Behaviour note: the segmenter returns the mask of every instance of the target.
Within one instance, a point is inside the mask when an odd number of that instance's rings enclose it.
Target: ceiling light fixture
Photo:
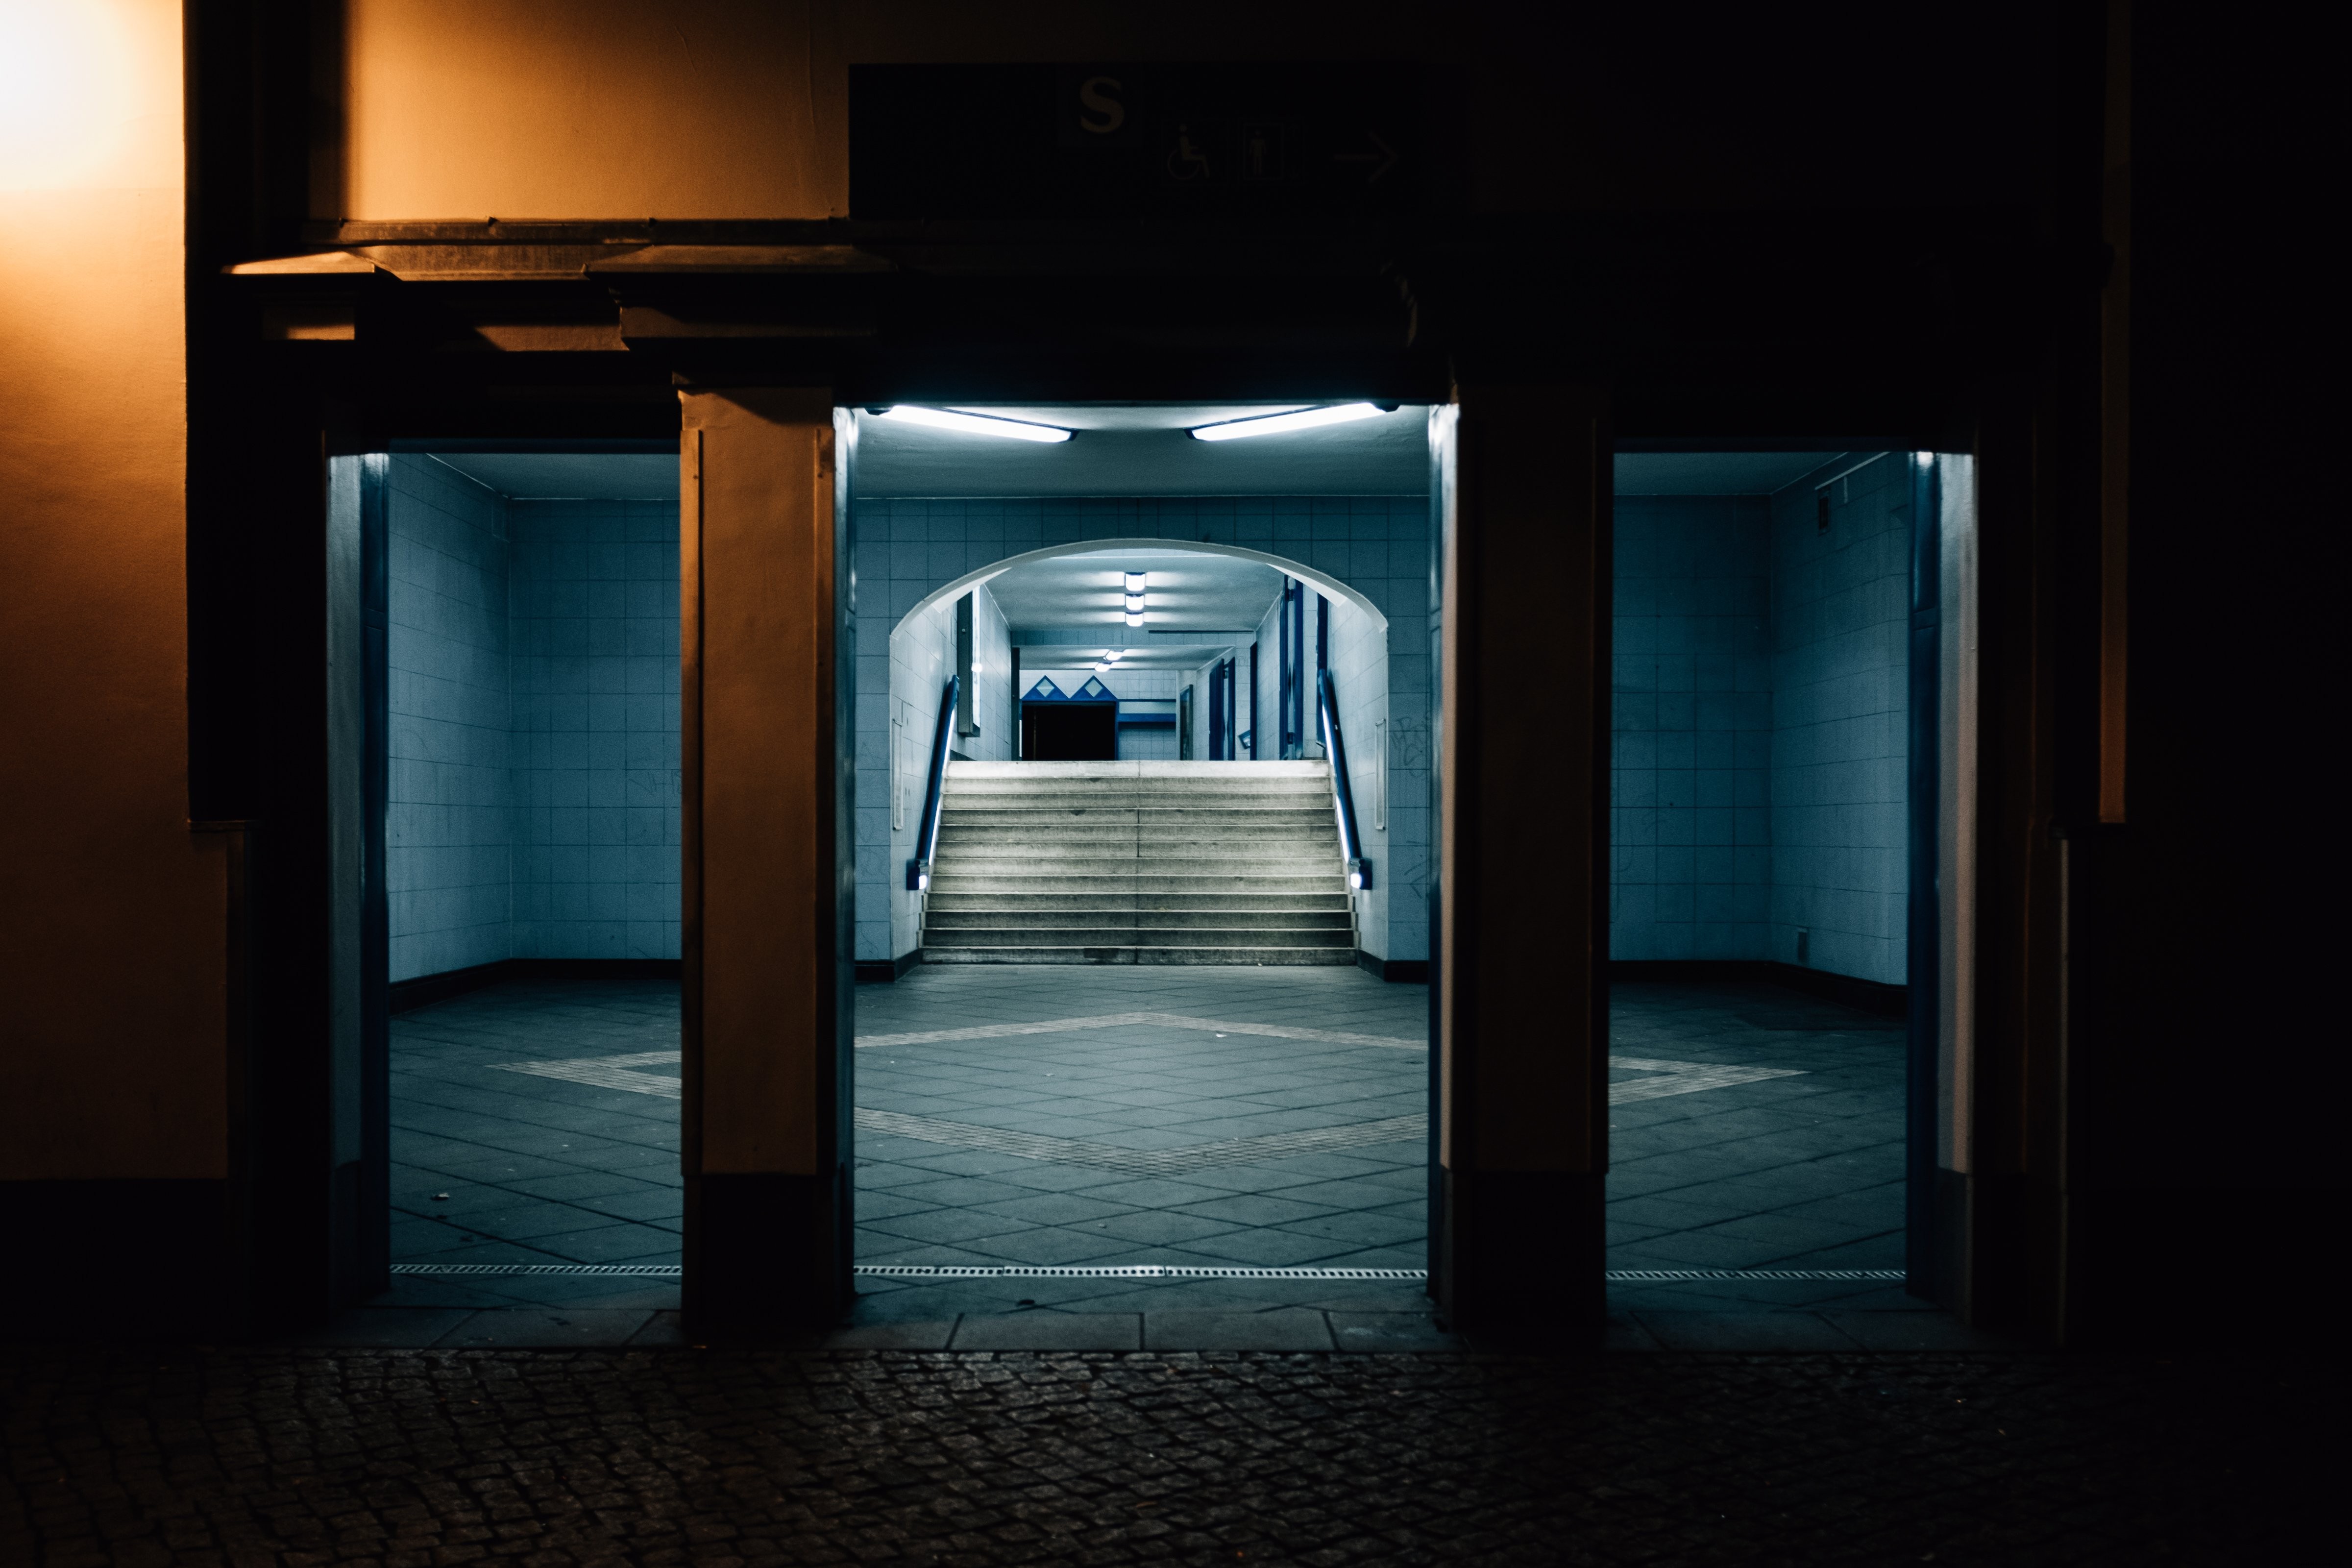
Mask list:
[[[1232,421],[1192,428],[1190,433],[1194,438],[1206,441],[1220,441],[1251,437],[1292,432],[1378,416],[1391,411],[1368,402],[1305,409],[1278,415]]]
[[[1125,622],[1129,627],[1139,627],[1144,624],[1148,573],[1130,570],[1125,574]]]
[[[868,410],[886,419],[965,433],[1041,443],[1057,443],[1068,441],[1074,432],[1067,429],[950,411],[905,405]]]

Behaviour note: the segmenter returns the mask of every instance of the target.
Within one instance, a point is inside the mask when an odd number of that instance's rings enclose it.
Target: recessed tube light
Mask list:
[[[1192,428],[1190,433],[1194,438],[1206,441],[1219,441],[1271,434],[1286,433],[1379,416],[1386,411],[1370,403],[1353,403],[1222,423]]]
[[[1130,595],[1139,595],[1145,592],[1148,579],[1148,573],[1131,571],[1125,574],[1125,592]]]
[[[1130,609],[1125,615],[1125,624],[1130,627],[1139,627],[1143,626],[1145,618],[1144,613],[1139,609]]]
[[[1016,421],[950,411],[907,405],[897,405],[877,411],[881,418],[965,433],[1042,443],[1060,443],[1071,439],[1071,430]]]

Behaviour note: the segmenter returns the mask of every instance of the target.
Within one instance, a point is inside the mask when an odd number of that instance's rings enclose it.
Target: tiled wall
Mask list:
[[[1815,484],[1856,460],[1849,457],[1772,497],[1774,717],[1771,792],[1773,875],[1769,958],[1796,963],[1798,931],[1809,931],[1808,966],[1887,984],[1906,982],[1907,623],[1910,526],[1907,476],[1902,454],[1891,454],[1831,486],[1830,528],[1819,529]]]
[[[509,579],[506,504],[499,495],[426,457],[401,453],[390,460],[389,529],[387,889],[389,894],[391,979],[397,981],[497,961],[509,956],[510,851]]]
[[[1906,597],[1910,526],[1905,470],[1899,457],[1881,459],[1831,487],[1831,527],[1820,529],[1816,483],[1856,461],[1851,455],[1769,497],[1618,497],[1616,504],[1611,952],[1617,959],[1772,959],[1887,984],[1905,984]]]
[[[510,501],[515,719],[514,795],[517,809],[514,953],[520,958],[677,958],[680,848],[678,514],[674,501]]]
[[[893,952],[909,952],[919,941],[920,897],[905,888],[904,868],[914,854],[942,695],[956,668],[956,596],[941,599],[882,636],[888,673],[887,689],[879,699],[860,692],[860,761],[857,829],[859,863],[858,955],[887,942]],[[1000,607],[983,584],[973,589],[974,721],[982,732],[972,737],[950,736],[950,750],[976,761],[1009,760],[1013,750],[1009,628]],[[867,897],[876,868],[867,862],[873,855],[887,855],[890,875],[884,889],[878,932],[866,931],[876,903]],[[877,710],[880,710],[884,766],[869,773],[864,760]]]
[[[854,513],[859,659],[858,791],[860,800],[887,799],[891,694],[890,631],[923,597],[968,573],[1046,546],[1125,539],[1231,544],[1286,558],[1346,583],[1365,595],[1389,619],[1391,799],[1423,800],[1426,788],[1430,709],[1427,653],[1428,509],[1424,496],[1391,497],[975,500],[860,500]],[[1391,903],[1391,957],[1419,958],[1426,953],[1426,809],[1401,823],[1392,814],[1382,897]],[[886,959],[912,946],[898,946],[889,910],[904,867],[886,852],[887,812],[873,817],[861,809],[859,820],[857,958]],[[1270,641],[1261,647],[1261,669],[1269,680],[1276,649]]]
[[[1245,704],[1244,723],[1253,725],[1254,760],[1281,761],[1282,714],[1280,707],[1280,664],[1282,598],[1278,594],[1258,626],[1255,638],[1258,650],[1258,663],[1255,720],[1251,721]],[[1242,681],[1248,680],[1245,648]]]
[[[1396,799],[1394,777],[1383,778],[1384,766],[1392,765],[1393,757],[1384,758],[1391,709],[1391,643],[1386,625],[1342,596],[1329,600],[1329,658],[1362,855],[1372,861],[1372,889],[1356,895],[1359,942],[1363,951],[1383,958],[1391,956],[1392,907],[1383,894],[1389,879],[1398,874],[1398,846],[1408,846],[1412,861],[1401,868],[1410,877],[1425,876],[1425,782],[1407,802]],[[1310,735],[1318,732],[1310,689],[1307,723]],[[1308,668],[1312,679],[1312,618],[1316,611],[1310,601]],[[1392,954],[1410,960],[1423,956],[1419,951]]]
[[[1770,956],[1768,924],[1772,863],[1769,788],[1773,716],[1768,503],[1760,497],[1628,497],[1616,499],[1612,837],[1612,956],[1628,960],[1759,959]]]

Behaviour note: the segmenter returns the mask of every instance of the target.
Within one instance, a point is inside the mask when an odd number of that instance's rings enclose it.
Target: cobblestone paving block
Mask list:
[[[2339,1470],[2342,1368],[2311,1356],[2206,1363],[2011,1355],[1638,1356],[1572,1360],[1459,1355],[668,1351],[82,1350],[0,1352],[6,1461],[0,1507],[0,1562],[60,1568],[175,1564],[426,1568],[462,1563],[667,1565],[1172,1563],[1825,1564],[2291,1563],[2335,1559],[2309,1530]]]

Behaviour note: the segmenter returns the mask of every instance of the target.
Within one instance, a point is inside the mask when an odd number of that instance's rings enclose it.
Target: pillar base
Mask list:
[[[1604,1199],[1605,1175],[1585,1173],[1464,1173],[1440,1172],[1441,1213],[1433,1216],[1432,1291],[1454,1330],[1470,1334],[1597,1338],[1606,1317]]]
[[[686,1180],[685,1320],[688,1331],[698,1335],[757,1336],[828,1329],[838,1322],[852,1302],[853,1223],[848,1173],[840,1170],[829,1176],[779,1174],[705,1175]]]

